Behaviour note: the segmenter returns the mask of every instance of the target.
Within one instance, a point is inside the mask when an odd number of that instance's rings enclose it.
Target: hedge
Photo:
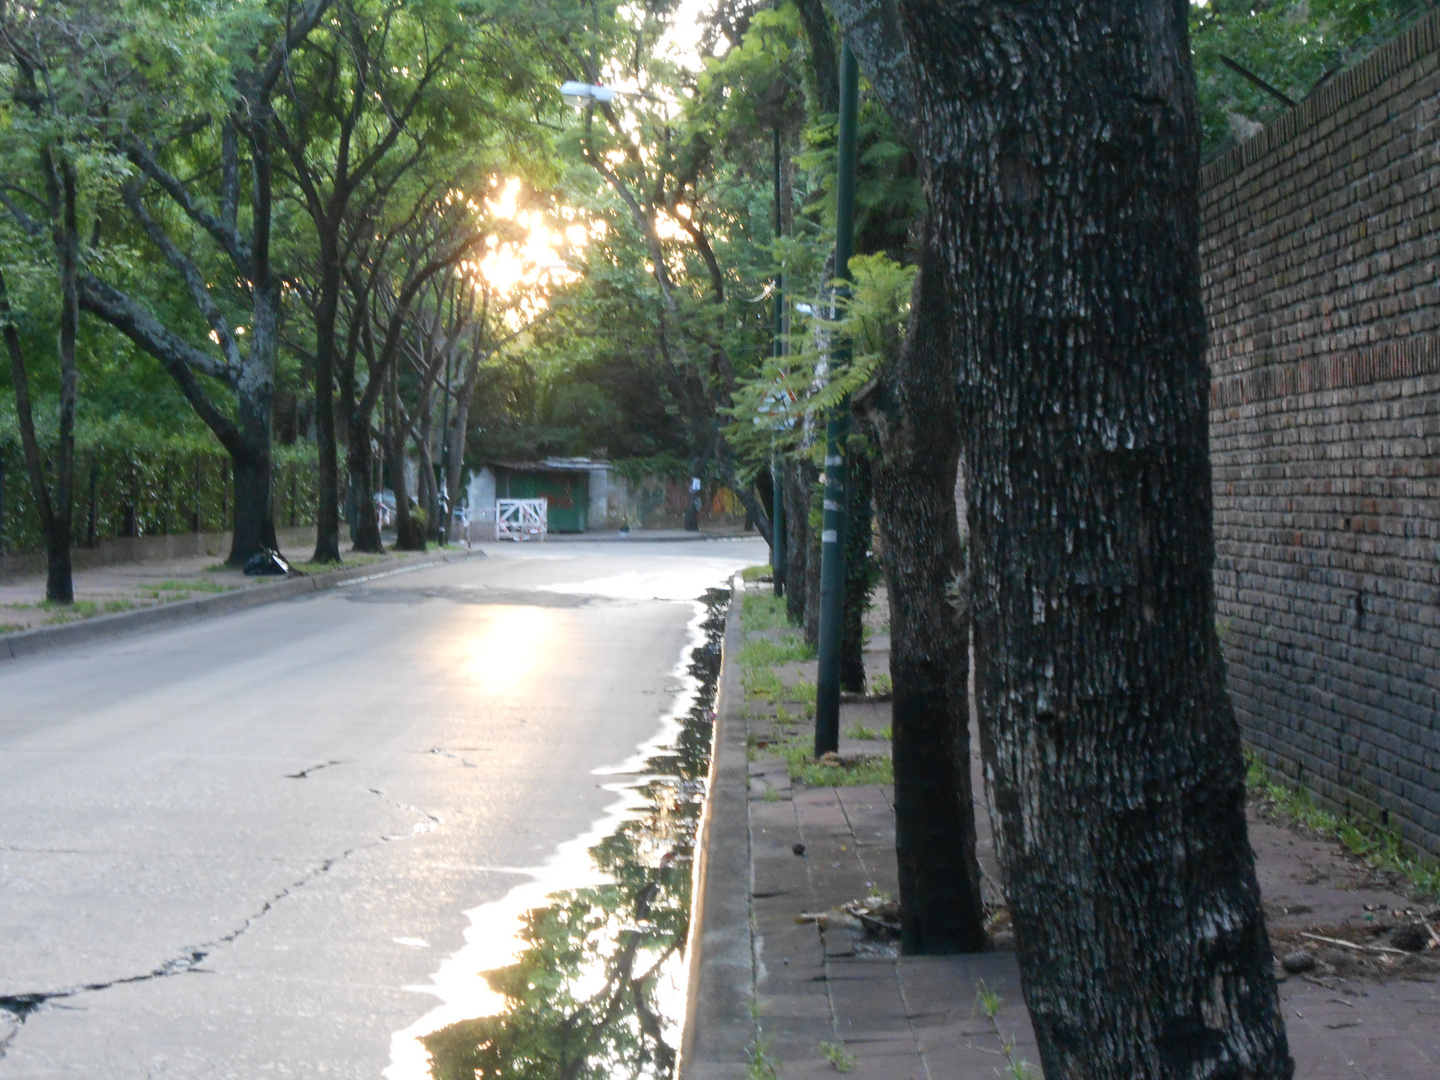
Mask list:
[[[76,547],[91,546],[105,538],[195,532],[224,532],[233,526],[234,502],[230,458],[208,435],[162,435],[124,423],[77,431],[73,532]],[[0,515],[0,551],[12,553],[44,550],[43,536],[35,509],[19,437],[13,426],[0,420],[0,491],[4,491]],[[316,451],[312,443],[274,447],[272,496],[277,527],[314,525],[316,503]]]

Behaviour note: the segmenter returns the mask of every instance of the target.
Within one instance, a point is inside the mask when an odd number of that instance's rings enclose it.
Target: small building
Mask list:
[[[624,523],[625,487],[618,479],[611,463],[583,457],[570,458],[549,458],[536,462],[490,462],[472,475],[469,490],[472,519],[478,522],[493,521],[495,500],[544,498],[548,501],[547,527],[550,532],[571,533],[617,528]]]

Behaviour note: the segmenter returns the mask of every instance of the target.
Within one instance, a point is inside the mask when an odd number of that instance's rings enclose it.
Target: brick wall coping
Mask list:
[[[1295,138],[1304,131],[1400,72],[1420,57],[1440,48],[1440,8],[1419,20],[1408,29],[1379,47],[1354,66],[1338,73],[1304,99],[1301,103],[1251,138],[1235,146],[1201,169],[1201,192],[1209,191]]]

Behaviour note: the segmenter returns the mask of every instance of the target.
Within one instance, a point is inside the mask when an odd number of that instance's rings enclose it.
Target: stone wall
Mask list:
[[[1210,165],[1202,173],[1202,260],[1212,379],[1211,437],[1217,550],[1216,587],[1232,697],[1248,739],[1266,761],[1334,805],[1384,819],[1419,847],[1440,854],[1440,322],[1440,15],[1436,13],[1328,83],[1280,121]]]

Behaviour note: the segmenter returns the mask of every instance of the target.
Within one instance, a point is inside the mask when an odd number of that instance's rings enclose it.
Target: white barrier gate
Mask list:
[[[529,536],[538,536],[543,541],[547,531],[548,500],[544,498],[532,499],[496,499],[496,540],[511,539],[519,542]]]

